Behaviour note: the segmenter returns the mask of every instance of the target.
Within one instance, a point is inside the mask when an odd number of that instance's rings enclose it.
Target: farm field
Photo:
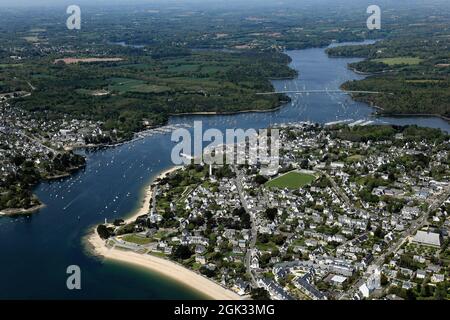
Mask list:
[[[371,60],[375,62],[380,62],[390,66],[397,65],[405,64],[406,65],[416,65],[422,62],[424,60],[423,59],[416,57],[397,57],[393,58],[377,59]]]
[[[5,68],[14,68],[21,67],[24,65],[22,64],[0,64],[0,69]]]
[[[170,88],[166,86],[161,86],[148,83],[142,80],[127,78],[114,78],[110,79],[112,84],[108,88],[112,91],[117,91],[120,93],[132,92],[141,93],[160,93],[170,91]]]
[[[125,60],[121,58],[63,58],[61,59],[57,59],[53,62],[55,63],[62,62],[66,64],[89,63],[102,62],[117,62]]]

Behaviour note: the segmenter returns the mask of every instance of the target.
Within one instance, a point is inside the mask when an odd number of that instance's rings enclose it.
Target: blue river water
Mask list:
[[[93,152],[84,152],[88,162],[87,167],[69,178],[40,184],[34,192],[47,206],[32,216],[12,218],[6,217],[0,218],[0,299],[204,299],[201,293],[194,291],[158,274],[127,264],[102,260],[92,256],[86,250],[84,237],[95,225],[104,221],[127,216],[140,205],[143,187],[149,184],[159,172],[171,166],[171,151],[174,145],[170,133],[156,135],[117,147]],[[291,94],[292,101],[277,111],[265,113],[246,113],[234,115],[203,116],[199,115],[171,117],[170,124],[191,124],[195,121],[203,121],[203,129],[214,128],[222,130],[236,128],[264,128],[275,123],[299,121],[312,121],[322,123],[346,119],[374,121],[375,123],[414,124],[450,131],[449,123],[439,118],[427,117],[372,117],[374,109],[362,103],[355,102],[346,94],[328,92],[297,95]],[[292,80],[278,80],[273,82],[276,90],[336,90],[344,81],[364,78],[347,69],[347,64],[358,59],[328,58],[322,47],[288,52],[293,59],[291,66],[299,71],[299,78]],[[66,268],[70,265],[79,265],[82,273],[82,290],[71,291],[66,288]]]

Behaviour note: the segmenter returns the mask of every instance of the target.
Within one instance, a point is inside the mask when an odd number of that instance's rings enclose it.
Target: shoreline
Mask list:
[[[44,208],[45,208],[45,204],[41,204],[43,203],[40,204],[27,209],[21,208],[15,208],[0,210],[0,217],[4,216],[9,217],[24,215],[26,215],[34,213]]]
[[[284,101],[281,105],[270,109],[262,110],[244,110],[240,111],[220,112],[215,111],[209,112],[206,111],[202,112],[193,112],[179,113],[169,114],[169,116],[175,117],[180,116],[201,115],[207,116],[224,115],[232,115],[248,113],[267,113],[277,111],[284,107],[289,101],[285,102]]]
[[[375,109],[376,109],[374,113],[373,114],[378,117],[424,117],[435,118],[439,118],[445,121],[450,122],[450,118],[446,117],[443,115],[438,114],[420,113],[391,113],[387,111],[382,107],[376,105],[371,101],[360,101],[367,104],[371,107]],[[353,100],[357,101],[356,99]]]
[[[376,105],[371,101],[369,101],[362,99],[355,98],[353,94],[349,94],[351,95],[353,101],[364,103],[375,109],[373,113],[372,114],[377,117],[406,117],[417,118],[421,117],[438,118],[448,122],[450,122],[450,118],[443,115],[430,113],[390,113],[390,111],[387,111],[382,107]],[[345,90],[341,85],[340,89]]]
[[[175,166],[165,170],[159,173],[152,181],[152,182],[147,184],[143,189],[143,195],[139,201],[140,205],[138,209],[136,209],[126,218],[124,220],[126,224],[133,222],[140,216],[144,215],[148,213],[150,209],[150,205],[153,197],[153,188],[152,186],[157,179],[163,178],[167,175],[181,168],[181,166]]]
[[[78,171],[82,169],[86,168],[86,163],[83,164],[78,166],[67,168],[65,172],[60,172],[62,173],[58,174],[47,176],[43,178],[43,181],[49,181],[56,180],[64,178],[70,177]]]
[[[378,107],[373,107],[380,110],[383,112],[378,112],[374,113],[378,116],[382,116],[385,117],[389,116],[394,117],[428,117],[433,118],[431,117],[438,118],[450,122],[450,118],[447,117],[443,115],[436,114],[420,113],[416,114],[412,113],[403,113],[405,114],[399,113],[391,113],[385,112],[384,108]]]
[[[119,250],[112,248],[107,248],[105,240],[101,239],[95,228],[86,238],[88,246],[91,250],[89,251],[95,256],[100,256],[106,259],[118,261],[146,268],[152,272],[156,272],[179,283],[185,285],[214,300],[239,300],[243,299],[239,295],[215,282],[175,262],[162,258],[147,254],[141,254],[130,251]],[[147,214],[154,195],[153,185],[155,181],[181,168],[181,166],[175,166],[163,171],[152,180],[152,182],[145,187],[143,197],[140,201],[140,206],[128,217],[123,220],[127,223],[134,222],[138,217]]]
[[[36,205],[27,209],[23,208],[8,208],[0,211],[0,217],[8,216],[12,216],[27,215],[35,213],[40,210],[46,207],[45,203],[42,203],[38,198],[39,204]],[[68,168],[66,172],[56,175],[49,176],[45,177],[42,177],[40,181],[36,185],[46,181],[50,181],[62,179],[70,177],[76,172],[86,167],[86,164],[84,164],[79,166]],[[35,187],[37,186],[33,186],[33,188]],[[33,195],[37,198],[34,194]]]
[[[107,247],[104,240],[100,238],[95,229],[86,239],[90,247],[92,255],[100,256],[106,259],[122,262],[146,268],[150,271],[158,273],[190,288],[208,297],[213,300],[242,300],[243,298],[230,290],[225,288],[211,280],[170,260],[147,254],[140,254],[130,251],[125,251]]]
[[[445,121],[450,122],[450,118],[440,114],[428,113],[391,113],[387,111],[382,107],[374,105],[373,101],[367,101],[363,99],[356,99],[351,95],[353,100],[365,103],[375,109],[374,115],[380,117],[390,117],[388,116],[395,117],[432,117],[439,118]],[[391,72],[394,70],[389,70],[378,72],[364,72],[357,69],[348,65],[347,68],[353,72],[359,75],[366,76],[366,78],[372,76]],[[342,86],[346,83],[344,83],[339,87],[344,90]],[[339,57],[332,57],[335,58],[341,58]]]

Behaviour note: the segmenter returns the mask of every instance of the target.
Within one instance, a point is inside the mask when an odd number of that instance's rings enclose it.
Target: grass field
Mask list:
[[[128,234],[130,235],[124,235],[122,239],[127,242],[129,242],[142,245],[148,244],[152,242],[152,239],[145,238],[132,234]]]
[[[406,83],[419,83],[417,84],[429,83],[434,84],[443,82],[443,80],[426,79],[422,79],[418,80],[406,80]]]
[[[171,72],[194,72],[198,70],[199,69],[199,65],[193,64],[182,64],[184,65],[179,65],[169,66],[168,71]]]
[[[113,83],[108,88],[113,91],[117,91],[120,93],[132,92],[141,93],[160,93],[165,92],[170,90],[170,88],[166,86],[160,86],[146,83],[145,81],[136,79],[126,78],[113,78],[109,80]]]
[[[202,65],[201,71],[202,73],[213,74],[216,72],[220,72],[221,71],[223,72],[229,70],[229,67],[226,67],[218,65],[204,65],[203,67]]]
[[[364,158],[363,156],[359,155],[355,155],[348,157],[346,160],[346,162],[350,162],[350,163],[362,161]]]
[[[266,183],[266,186],[270,188],[280,188],[297,189],[303,187],[312,183],[316,178],[314,175],[293,171],[271,180]]]
[[[259,250],[264,251],[273,251],[277,249],[278,248],[277,245],[272,242],[267,242],[269,243],[257,243],[256,246]]]
[[[21,67],[24,65],[22,64],[0,64],[0,69],[5,68],[14,68]]]
[[[403,64],[410,65],[416,65],[423,61],[423,59],[416,57],[397,57],[393,58],[377,59],[371,60],[375,62],[380,62],[390,66]]]

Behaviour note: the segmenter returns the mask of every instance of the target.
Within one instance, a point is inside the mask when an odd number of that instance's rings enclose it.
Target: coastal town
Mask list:
[[[34,301],[32,310],[58,300],[76,304],[101,302],[96,309],[104,317],[120,309],[160,319],[246,319],[250,317],[277,319],[300,316],[310,307],[315,317],[350,313],[359,318],[382,302],[384,310],[406,306],[405,311],[428,314],[450,298],[450,0],[369,1],[355,0],[77,0],[1,0],[0,5],[0,171],[0,301],[20,312],[16,302]]]
[[[98,226],[97,235],[102,238],[100,253],[106,256],[113,253],[117,259],[128,260],[120,254],[130,253],[149,263],[160,263],[190,271],[203,281],[207,279],[219,288],[233,293],[243,299],[310,300],[371,299],[399,300],[406,299],[444,299],[448,297],[449,270],[450,190],[449,164],[450,154],[449,136],[443,131],[416,127],[378,126],[333,123],[322,125],[304,122],[277,125],[272,128],[280,130],[280,157],[278,167],[274,170],[261,161],[256,164],[220,165],[193,164],[164,173],[150,186],[151,192],[142,212],[128,221],[117,219]]]
[[[33,114],[11,106],[8,102],[9,98],[14,98],[18,93],[4,96],[4,101],[0,105],[0,214],[12,215],[17,214],[27,214],[42,207],[40,201],[32,194],[31,189],[34,185],[44,179],[53,179],[68,176],[71,172],[85,166],[84,158],[73,153],[72,149],[78,145],[85,145],[83,138],[82,128],[88,129],[91,136],[99,128],[96,124],[85,121],[43,120],[38,120]]]
[[[0,95],[0,215],[7,215],[28,214],[42,208],[43,204],[32,194],[31,189],[35,184],[43,180],[56,179],[69,176],[72,172],[81,168],[85,165],[85,158],[73,152],[78,149],[86,149],[116,146],[148,137],[155,134],[166,133],[178,127],[189,127],[185,125],[152,127],[143,121],[144,129],[134,135],[131,139],[125,140],[118,137],[115,129],[105,131],[104,122],[85,119],[78,119],[64,115],[55,116],[50,113],[37,115],[10,104],[10,100],[19,98],[31,94],[26,92],[15,92],[7,94]]]

